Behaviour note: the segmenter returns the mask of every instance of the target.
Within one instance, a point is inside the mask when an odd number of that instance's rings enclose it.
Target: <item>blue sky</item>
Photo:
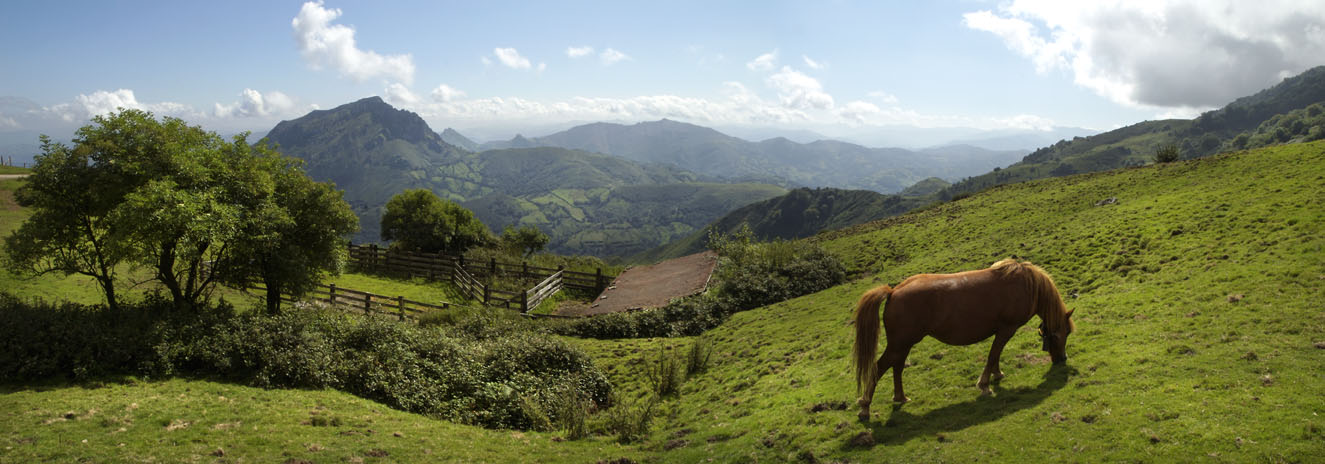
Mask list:
[[[0,13],[0,131],[67,132],[92,116],[120,106],[143,108],[221,131],[268,130],[275,122],[375,94],[422,115],[437,131],[448,126],[496,137],[576,122],[675,119],[711,126],[805,129],[831,135],[895,126],[1038,130],[1056,126],[1107,129],[1157,117],[1190,117],[1325,62],[1325,2],[1298,1],[940,2],[407,2],[326,1],[320,2],[5,2]]]

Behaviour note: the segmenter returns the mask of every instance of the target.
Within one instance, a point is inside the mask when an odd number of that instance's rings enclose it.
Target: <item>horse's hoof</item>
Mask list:
[[[1000,372],[998,372],[998,373],[991,377],[993,382],[997,382],[1001,380],[1005,377],[1004,373]]]
[[[893,399],[894,403],[899,404],[904,404],[910,401],[911,400],[907,397],[904,396],[900,397],[896,397]]]
[[[868,422],[870,419],[870,412],[867,410],[863,410],[858,413],[858,417],[859,421],[864,422]]]
[[[985,397],[992,396],[992,390],[988,389],[982,389],[980,395],[981,397]]]

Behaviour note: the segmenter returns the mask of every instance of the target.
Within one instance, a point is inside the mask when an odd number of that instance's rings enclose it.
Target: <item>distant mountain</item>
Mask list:
[[[932,195],[950,186],[952,184],[936,177],[932,177],[923,180],[904,189],[899,195],[906,197],[923,197]]]
[[[440,135],[442,140],[454,146],[473,152],[479,151],[479,144],[468,138],[451,128],[446,128]]]
[[[1272,126],[1290,113],[1325,101],[1325,65],[1309,70],[1253,95],[1237,99],[1220,109],[1207,112],[1192,120],[1175,119],[1143,122],[1092,136],[1063,140],[1030,153],[1019,162],[1007,167],[963,180],[940,192],[939,199],[983,190],[995,185],[1088,172],[1094,172],[1149,163],[1159,148],[1169,145],[1178,146],[1181,158],[1190,159],[1247,147],[1257,128],[1267,123]],[[1293,137],[1284,137],[1283,142],[1291,141]]]
[[[737,207],[785,193],[780,187],[757,184],[716,184],[708,177],[667,165],[643,164],[618,157],[556,147],[492,150],[472,154],[446,142],[413,112],[395,109],[375,96],[328,110],[315,111],[297,120],[280,122],[268,135],[284,153],[305,160],[308,174],[316,180],[330,180],[346,191],[346,197],[361,221],[361,231],[354,239],[359,242],[379,242],[381,209],[391,196],[407,188],[425,188],[472,209],[495,233],[512,224],[534,225],[550,235],[550,250],[566,253],[590,253],[607,256],[635,253],[684,236]]]
[[[1036,148],[1050,145],[1060,140],[1095,135],[1100,131],[1081,128],[1065,127],[1057,127],[1050,130],[1044,131],[1037,130],[1033,131],[1022,130],[1016,131],[992,131],[960,137],[953,140],[945,145],[969,145],[991,150],[1023,150],[1028,152]]]
[[[652,262],[702,251],[706,248],[709,234],[715,231],[727,234],[735,232],[743,225],[748,225],[756,238],[760,240],[807,238],[821,231],[839,229],[903,213],[919,205],[922,200],[894,195],[886,195],[866,190],[848,190],[828,188],[799,188],[777,197],[747,205],[731,212],[700,230],[679,240],[631,257],[633,262]]]
[[[486,147],[554,146],[615,155],[642,162],[671,164],[685,169],[730,179],[757,179],[782,182],[784,186],[838,187],[874,190],[880,192],[895,192],[927,177],[958,178],[977,174],[1018,160],[1025,151],[991,151],[967,145],[913,151],[899,148],[869,148],[851,143],[829,140],[801,143],[780,137],[754,142],[727,135],[710,128],[665,119],[628,125],[609,123],[596,123],[577,126],[565,131],[531,139],[519,136],[507,142],[485,144]]]

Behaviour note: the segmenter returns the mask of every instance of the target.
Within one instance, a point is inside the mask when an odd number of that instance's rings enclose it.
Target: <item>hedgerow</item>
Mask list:
[[[38,381],[54,377],[83,380],[119,374],[155,378],[182,375],[221,379],[268,388],[332,388],[377,401],[399,409],[484,427],[546,430],[561,421],[559,407],[565,394],[605,407],[611,400],[611,385],[585,354],[552,336],[518,328],[515,323],[461,322],[455,325],[426,327],[316,308],[291,309],[277,315],[265,315],[260,311],[238,312],[224,303],[189,313],[174,311],[169,301],[156,297],[112,311],[99,306],[26,302],[0,292],[0,381],[11,383]]]

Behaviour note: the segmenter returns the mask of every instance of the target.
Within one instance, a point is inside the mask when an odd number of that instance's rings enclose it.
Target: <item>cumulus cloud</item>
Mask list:
[[[590,46],[583,46],[579,47],[568,47],[566,50],[566,55],[571,58],[578,58],[590,55],[594,53],[594,48]]]
[[[875,90],[877,91],[872,91],[867,94],[870,97],[877,99],[882,102],[886,104],[897,104],[899,99],[895,96],[886,92]]]
[[[751,70],[758,71],[769,71],[775,68],[778,60],[778,51],[776,49],[768,53],[763,54],[746,63],[746,67]]]
[[[1044,131],[1051,131],[1055,126],[1054,120],[1034,115],[1024,114],[1021,114],[1009,117],[995,119],[1005,128]]]
[[[819,70],[825,68],[826,64],[816,61],[812,59],[806,55],[802,55],[803,62],[811,69]]]
[[[384,55],[359,49],[355,40],[355,31],[352,27],[330,23],[342,14],[341,10],[324,8],[322,0],[304,3],[299,13],[291,22],[295,39],[302,56],[316,69],[329,67],[354,80],[360,82],[377,77],[403,82],[407,84],[411,83],[415,69],[411,55]]]
[[[1325,62],[1325,3],[1309,0],[1269,0],[1254,2],[1231,0],[1133,0],[1087,4],[1041,0],[1015,0],[994,10],[965,13],[963,22],[968,28],[989,32],[1000,38],[1009,49],[1029,59],[1040,73],[1061,70],[1071,73],[1076,83],[1118,103],[1141,107],[1157,107],[1186,114],[1219,106]]]
[[[467,94],[460,90],[453,88],[446,84],[441,84],[430,93],[435,101],[448,102],[465,96]]]
[[[530,60],[520,55],[518,51],[514,48],[501,48],[499,47],[494,49],[493,53],[501,64],[514,69],[530,69],[532,66]]]
[[[609,66],[623,60],[629,60],[629,56],[617,50],[611,48],[607,48],[600,53],[600,59],[604,65]]]
[[[778,93],[779,99],[785,107],[799,109],[829,109],[833,107],[834,103],[833,97],[824,91],[821,84],[818,80],[784,65],[780,71],[768,77],[766,83]]]
[[[228,104],[214,103],[213,117],[222,118],[253,117],[263,117],[283,115],[291,113],[296,107],[294,100],[287,95],[278,91],[273,91],[265,93],[256,90],[245,88],[240,94],[240,101]]]
[[[843,106],[839,113],[843,118],[858,125],[866,123],[870,118],[883,113],[880,108],[872,103],[861,101],[852,101]]]
[[[138,101],[133,90],[127,89],[119,89],[114,91],[99,90],[89,94],[81,94],[75,97],[73,103],[62,103],[46,107],[34,112],[44,117],[54,117],[65,122],[83,122],[95,116],[106,115],[120,109],[136,109],[152,112],[159,116],[173,116],[188,119],[201,116],[191,107],[182,103],[169,102],[147,103]]]
[[[418,105],[423,101],[406,86],[399,83],[391,83],[385,90],[385,100],[397,106],[413,107]]]

